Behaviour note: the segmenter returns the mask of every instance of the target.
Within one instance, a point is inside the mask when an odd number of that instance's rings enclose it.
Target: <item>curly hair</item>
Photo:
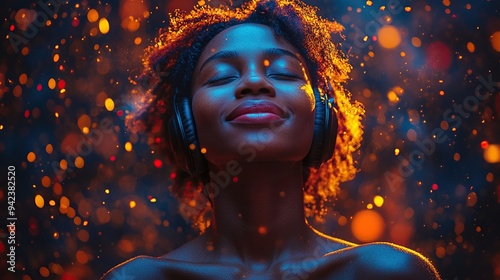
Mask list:
[[[141,76],[137,79],[144,87],[145,91],[136,91],[137,110],[126,117],[128,126],[147,133],[151,143],[155,143],[172,168],[171,177],[173,181],[170,190],[179,200],[181,214],[190,219],[193,225],[202,231],[209,225],[210,205],[202,192],[204,174],[197,176],[191,176],[177,167],[174,157],[174,152],[166,141],[164,122],[169,120],[172,115],[172,99],[175,87],[183,92],[189,92],[193,71],[204,48],[212,38],[228,27],[244,23],[256,23],[269,26],[279,36],[283,37],[295,47],[306,60],[311,77],[311,82],[320,92],[329,94],[335,101],[339,128],[333,157],[317,169],[309,168],[306,173],[304,188],[304,202],[306,216],[321,220],[325,213],[324,204],[335,196],[341,182],[351,180],[357,171],[353,154],[360,146],[363,132],[361,121],[364,111],[363,105],[356,101],[352,102],[350,93],[342,87],[349,77],[351,66],[344,55],[332,41],[331,34],[341,32],[344,28],[336,22],[324,19],[317,15],[317,9],[297,0],[250,0],[236,8],[226,7],[197,6],[190,12],[176,11],[170,15],[170,22],[167,30],[161,30],[153,45],[146,49],[143,60],[144,68]]]

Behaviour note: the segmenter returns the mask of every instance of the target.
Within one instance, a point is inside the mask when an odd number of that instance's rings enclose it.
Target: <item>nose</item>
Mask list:
[[[274,87],[268,80],[265,75],[253,73],[247,77],[243,78],[242,82],[238,86],[236,90],[236,97],[239,98],[249,95],[260,95],[262,94],[270,96],[275,96],[275,91]]]

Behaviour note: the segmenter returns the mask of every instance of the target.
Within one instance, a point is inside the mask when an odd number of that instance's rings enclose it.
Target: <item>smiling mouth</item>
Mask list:
[[[226,121],[233,123],[242,124],[265,124],[277,122],[282,121],[289,116],[280,106],[268,101],[257,100],[259,101],[248,101],[241,104],[231,111],[231,113],[227,116]]]

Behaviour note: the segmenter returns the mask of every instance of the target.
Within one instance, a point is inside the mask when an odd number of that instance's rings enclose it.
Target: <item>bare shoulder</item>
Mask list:
[[[393,279],[440,279],[438,272],[430,262],[424,256],[417,252],[402,246],[390,243],[381,242],[370,243],[350,248],[356,257],[355,261],[361,270],[362,278]]]
[[[201,235],[160,257],[161,259],[170,260],[181,261],[194,262],[194,263],[201,262],[199,263],[207,262],[207,260],[213,260],[212,250],[212,244],[205,235]]]
[[[323,244],[321,250],[324,254],[321,260],[321,265],[318,260],[318,268],[321,267],[328,277],[320,276],[316,278],[320,279],[340,278],[346,279],[441,279],[437,271],[427,258],[415,251],[402,246],[386,242],[376,242],[359,245],[341,239],[326,235],[314,229],[320,240],[319,244]],[[318,257],[316,253],[314,257]]]
[[[145,256],[137,256],[118,265],[109,270],[100,280],[126,279],[141,279],[137,277],[143,277],[154,278],[155,269],[145,269],[147,268],[156,267],[158,261],[156,258]]]
[[[237,267],[216,263],[205,263],[177,260],[161,257],[160,258],[144,256],[138,256],[127,261],[115,267],[106,273],[101,280],[131,280],[148,279],[153,280],[157,279],[166,280],[175,280],[179,279],[192,280],[205,279],[209,280],[222,279],[239,279],[242,271]],[[221,278],[221,271],[225,275]]]
[[[284,276],[289,276],[298,277],[295,279],[304,279],[302,275],[306,275],[310,279],[413,279],[417,280],[430,279],[435,280],[440,278],[439,274],[431,263],[422,255],[405,247],[389,243],[380,242],[360,245],[320,233],[316,232],[319,238],[315,242],[316,246],[311,256],[300,261],[291,261],[285,262],[281,269]]]

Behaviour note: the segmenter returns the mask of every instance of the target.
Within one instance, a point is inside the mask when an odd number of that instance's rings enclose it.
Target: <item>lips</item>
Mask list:
[[[288,116],[283,108],[272,102],[264,100],[258,100],[256,101],[246,101],[242,103],[232,110],[225,120],[233,123],[250,124],[262,124],[274,122],[279,121],[284,119]]]

